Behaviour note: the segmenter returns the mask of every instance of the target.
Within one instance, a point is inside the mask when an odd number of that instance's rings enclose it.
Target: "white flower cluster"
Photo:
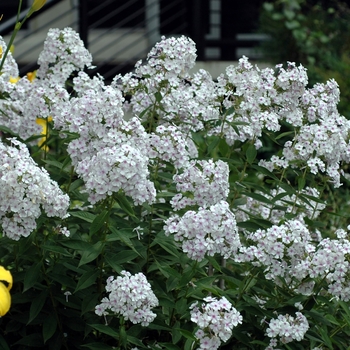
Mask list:
[[[154,133],[150,134],[150,148],[149,157],[155,159],[161,160],[172,163],[175,168],[179,169],[188,165],[190,157],[196,157],[198,154],[196,148],[189,144],[190,139],[185,135],[176,127],[171,125],[167,126],[163,125],[159,125],[156,129]],[[195,152],[192,151],[194,148]]]
[[[133,147],[128,144],[123,144],[119,146],[106,147],[96,152],[96,155],[84,158],[78,165],[76,169],[77,173],[84,179],[86,189],[89,194],[89,201],[94,204],[114,192],[116,193],[123,189],[125,194],[131,197],[135,205],[141,204],[145,202],[151,203],[154,201],[156,194],[154,186],[152,182],[148,180],[149,171],[148,170],[148,159],[138,149]]]
[[[116,279],[112,276],[107,279],[106,291],[109,292],[109,296],[102,299],[102,303],[95,307],[95,313],[100,316],[104,315],[108,315],[107,309],[116,314],[122,315],[125,319],[130,321],[135,324],[139,323],[143,326],[148,326],[150,322],[152,322],[157,315],[150,310],[158,305],[158,299],[154,294],[145,276],[141,273],[133,275],[126,271],[120,271],[122,276],[118,276]]]
[[[10,51],[9,51],[4,63],[0,77],[0,125],[6,126],[23,139],[25,139],[35,134],[40,134],[41,129],[35,122],[35,120],[30,120],[23,115],[26,108],[26,103],[33,87],[27,77],[18,80],[19,73],[17,64],[14,59]],[[5,52],[7,46],[0,35],[0,48]]]
[[[195,303],[190,306],[191,312],[191,321],[195,322],[200,327],[195,334],[200,344],[200,349],[207,349],[214,350],[219,348],[221,341],[225,342],[232,336],[232,329],[242,322],[243,319],[241,315],[224,296],[220,299],[210,297],[206,297],[200,307],[197,306],[198,302]]]
[[[320,172],[325,173],[329,176],[335,187],[341,186],[340,179],[340,163],[344,161],[348,162],[350,159],[350,145],[349,141],[350,123],[347,119],[339,114],[336,107],[339,100],[339,91],[337,83],[333,80],[329,80],[326,84],[317,84],[312,88],[305,91],[301,98],[301,108],[304,114],[301,126],[293,140],[285,142],[282,158],[276,156],[268,162],[261,162],[262,165],[271,169],[275,167],[286,167],[296,162],[296,160],[301,161],[306,165],[312,174],[316,174]]]
[[[250,261],[256,266],[265,266],[265,278],[274,280],[277,285],[281,283],[279,278],[282,277],[288,283],[291,288],[297,288],[302,280],[309,274],[307,261],[310,256],[315,250],[315,246],[313,243],[313,238],[308,229],[303,222],[296,219],[288,221],[284,224],[279,226],[275,225],[265,231],[260,229],[255,232],[246,234],[246,238],[253,243],[251,245],[240,249],[241,254],[236,257],[236,261]]]
[[[340,187],[341,162],[348,162],[350,158],[350,122],[344,117],[339,115],[336,107],[339,100],[339,91],[337,83],[332,79],[324,84],[317,84],[309,90],[306,86],[308,81],[305,67],[297,66],[289,61],[286,70],[280,65],[276,66],[277,74],[270,67],[261,70],[250,63],[244,56],[239,62],[238,66],[229,66],[226,70],[227,78],[223,75],[219,77],[217,87],[217,96],[222,96],[224,105],[230,112],[222,117],[222,124],[213,128],[209,133],[213,134],[224,135],[228,144],[232,146],[235,140],[245,141],[254,139],[256,148],[262,147],[261,135],[264,129],[275,132],[280,130],[281,122],[285,121],[295,128],[296,133],[293,138],[285,143],[282,157],[274,156],[268,161],[262,160],[260,164],[272,171],[275,168],[282,168],[298,166],[302,167],[306,166],[312,174],[325,173],[329,176],[335,187]]]
[[[157,117],[159,124],[174,124],[184,132],[203,130],[202,120],[217,120],[219,116],[219,104],[216,98],[216,92],[215,83],[208,72],[201,70],[192,76],[189,73],[189,69],[195,65],[196,51],[195,43],[190,39],[183,36],[178,38],[164,38],[150,51],[145,66],[138,62],[135,68],[135,72],[121,76],[117,76],[114,80],[114,85],[120,87],[126,95],[131,95],[131,100],[128,106],[136,116],[142,114],[152,105],[151,109],[142,118],[152,118]]]
[[[55,84],[61,85],[63,86],[71,74],[76,70],[81,70],[86,66],[91,67],[92,57],[77,33],[72,28],[66,28],[62,30],[53,28],[48,31],[47,37],[44,43],[44,48],[38,59],[39,68],[37,72],[37,77],[41,79],[46,79]]]
[[[200,207],[198,211],[187,211],[181,218],[177,215],[171,217],[165,221],[164,231],[166,235],[174,234],[174,239],[181,243],[182,250],[193,260],[201,261],[207,255],[212,256],[216,253],[222,254],[226,260],[236,253],[238,249],[241,245],[239,237],[234,214],[230,211],[228,203],[224,201],[221,201],[216,204],[211,206],[207,209]]]
[[[285,222],[287,223],[279,226],[275,225],[266,230],[257,230],[256,232],[246,234],[246,238],[252,243],[252,245],[240,248],[240,253],[235,258],[236,262],[250,261],[256,266],[264,266],[265,278],[274,280],[276,284],[280,285],[280,278],[284,279],[290,288],[296,292],[305,295],[312,295],[315,283],[315,279],[324,280],[327,285],[327,291],[330,295],[346,302],[350,300],[350,264],[348,260],[350,252],[350,243],[347,232],[341,229],[336,231],[338,239],[333,239],[325,238],[317,242],[303,222],[296,219]]]
[[[19,73],[18,66],[12,55],[11,50],[10,50],[7,55],[5,61],[1,70],[0,83],[0,91],[9,91],[7,90],[11,88],[10,78],[17,78]],[[3,40],[2,36],[0,36],[0,40],[1,58],[2,60],[2,56],[5,52],[7,48],[7,43]],[[8,86],[8,88],[5,87]]]
[[[295,317],[288,315],[279,315],[277,319],[273,319],[269,322],[269,326],[266,331],[267,336],[274,339],[271,339],[270,346],[266,349],[273,349],[277,345],[276,338],[280,336],[280,341],[284,344],[291,342],[294,340],[299,341],[303,339],[305,334],[309,328],[309,324],[305,316],[301,312],[296,312]]]
[[[40,169],[32,159],[26,146],[13,138],[11,141],[14,146],[8,146],[0,142],[0,216],[1,224],[4,234],[10,238],[17,240],[22,236],[26,237],[36,228],[36,224],[35,220],[41,215],[43,209],[49,217],[57,216],[64,219],[67,215],[67,210],[69,206],[69,197],[61,191],[57,184],[51,179],[45,169]]]
[[[197,205],[206,208],[219,202],[227,198],[229,191],[229,184],[228,180],[229,172],[228,164],[220,160],[215,162],[212,160],[199,160],[197,161],[191,161],[183,171],[182,173],[174,176],[173,179],[176,184],[177,191],[182,192],[175,195],[170,202],[174,210],[179,210],[188,206],[192,206]]]
[[[287,71],[278,65],[277,77],[273,69],[267,68],[261,70],[250,63],[245,56],[239,60],[238,66],[229,66],[226,70],[226,77],[223,75],[218,78],[218,94],[224,97],[224,106],[228,109],[234,106],[234,112],[224,117],[223,124],[213,129],[211,133],[220,134],[224,133],[226,140],[229,145],[233,144],[235,140],[239,140],[243,142],[247,140],[256,140],[256,147],[261,147],[261,141],[255,139],[262,135],[263,128],[272,131],[276,131],[280,130],[280,120],[284,119],[295,125],[300,125],[302,115],[302,111],[299,106],[299,99],[305,90],[307,79],[306,69],[302,66],[298,67],[293,63],[288,63]],[[240,122],[234,129],[230,123]]]
[[[68,132],[78,134],[77,138],[69,142],[67,149],[77,173],[85,181],[85,188],[89,195],[89,201],[93,204],[120,190],[132,198],[136,205],[146,202],[151,203],[155,200],[156,195],[153,183],[148,180],[149,172],[148,167],[149,161],[148,152],[150,148],[148,135],[137,118],[132,118],[127,121],[123,119],[124,115],[122,108],[123,98],[120,91],[110,86],[105,86],[101,80],[94,80],[89,88],[88,82],[93,81],[80,71],[78,78],[73,80],[74,85],[82,84],[79,88],[78,96],[67,100],[63,94],[61,102],[51,109],[54,120],[55,128],[62,130],[62,135]]]
[[[346,302],[350,301],[350,265],[349,261],[350,247],[350,242],[346,235],[348,235],[346,231],[341,229],[336,232],[338,239],[332,240],[328,238],[323,239],[319,244],[316,251],[311,260],[306,267],[308,269],[310,277],[325,279],[328,285],[328,293],[333,296]]]

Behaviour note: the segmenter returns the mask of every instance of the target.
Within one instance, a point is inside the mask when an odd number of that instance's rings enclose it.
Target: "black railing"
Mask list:
[[[238,48],[250,48],[258,45],[262,38],[255,36],[240,36],[239,25],[235,22],[232,32],[227,32],[227,28],[230,28],[230,23],[222,23],[222,19],[226,18],[223,13],[222,5],[225,1],[219,0],[127,0],[123,1],[115,0],[71,0],[66,11],[46,21],[44,12],[55,6],[67,5],[68,1],[60,0],[48,0],[43,9],[32,16],[41,15],[40,26],[33,29],[28,25],[28,29],[14,45],[19,47],[23,41],[30,40],[31,36],[42,32],[45,28],[59,26],[62,18],[75,12],[75,19],[68,25],[78,30],[83,41],[95,57],[99,57],[93,62],[97,67],[93,73],[98,72],[110,81],[116,74],[130,71],[137,60],[142,59],[159,38],[161,34],[169,35],[188,35],[196,42],[198,59],[202,61],[215,59],[236,60]],[[28,62],[26,53],[22,53],[15,58],[20,64],[21,75],[36,68],[36,62]],[[16,16],[0,22],[0,35],[8,34],[15,24]],[[213,59],[208,53],[213,47],[216,51],[216,55]],[[32,46],[33,50],[37,49],[42,43]],[[28,8],[21,12],[22,19],[26,13]],[[131,53],[125,58],[125,52]],[[248,23],[244,23],[245,31]],[[253,0],[258,3],[263,0]],[[245,10],[241,5],[240,11]],[[257,18],[251,21],[257,22]],[[225,33],[221,32],[225,27]]]

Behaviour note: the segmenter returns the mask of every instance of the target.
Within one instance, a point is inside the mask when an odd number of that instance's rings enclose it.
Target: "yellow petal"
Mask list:
[[[0,285],[2,284],[6,286],[9,291],[12,288],[13,280],[11,273],[2,266],[0,266],[0,282],[4,282],[2,283],[0,283]]]
[[[10,77],[9,82],[13,83],[17,83],[19,81],[20,77]]]
[[[4,284],[0,282],[0,316],[4,316],[9,310],[11,305],[11,296],[9,292],[9,291]]]
[[[29,81],[32,82],[33,82],[36,76],[36,70],[32,72],[29,72],[26,74]]]

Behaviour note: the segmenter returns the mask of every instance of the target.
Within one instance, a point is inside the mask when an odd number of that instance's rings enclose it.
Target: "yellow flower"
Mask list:
[[[47,127],[47,123],[52,121],[52,117],[50,115],[47,119],[39,118],[36,119],[36,123],[41,126],[42,126],[42,130],[41,134],[44,136],[38,140],[38,145],[40,148],[45,141],[46,141],[48,132]],[[44,146],[44,150],[47,152],[49,150],[48,146]]]
[[[5,315],[9,310],[11,305],[11,297],[10,292],[9,292],[12,287],[13,281],[11,273],[7,270],[4,267],[0,266],[0,317]]]
[[[17,83],[19,81],[20,77],[10,77],[9,82],[12,83]]]
[[[32,6],[31,5],[31,10],[34,12],[39,10],[45,5],[46,1],[47,0],[34,0]]]
[[[36,77],[36,70],[32,72],[28,72],[26,75],[29,81],[32,82],[33,82]]]

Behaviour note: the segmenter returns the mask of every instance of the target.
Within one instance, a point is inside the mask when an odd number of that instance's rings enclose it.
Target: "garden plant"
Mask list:
[[[180,350],[203,349],[348,349],[350,336],[350,246],[348,202],[339,203],[339,192],[345,197],[350,157],[350,122],[337,111],[340,93],[335,79],[309,87],[306,68],[291,62],[271,68],[259,69],[242,56],[237,65],[228,67],[215,82],[206,70],[189,73],[195,68],[196,44],[188,37],[162,38],[150,52],[144,62],[137,62],[133,72],[116,76],[108,86],[100,75],[89,76],[92,58],[75,31],[67,29],[49,29],[35,74],[19,77],[17,65],[6,43],[1,38],[0,113],[0,349],[155,349]]]

